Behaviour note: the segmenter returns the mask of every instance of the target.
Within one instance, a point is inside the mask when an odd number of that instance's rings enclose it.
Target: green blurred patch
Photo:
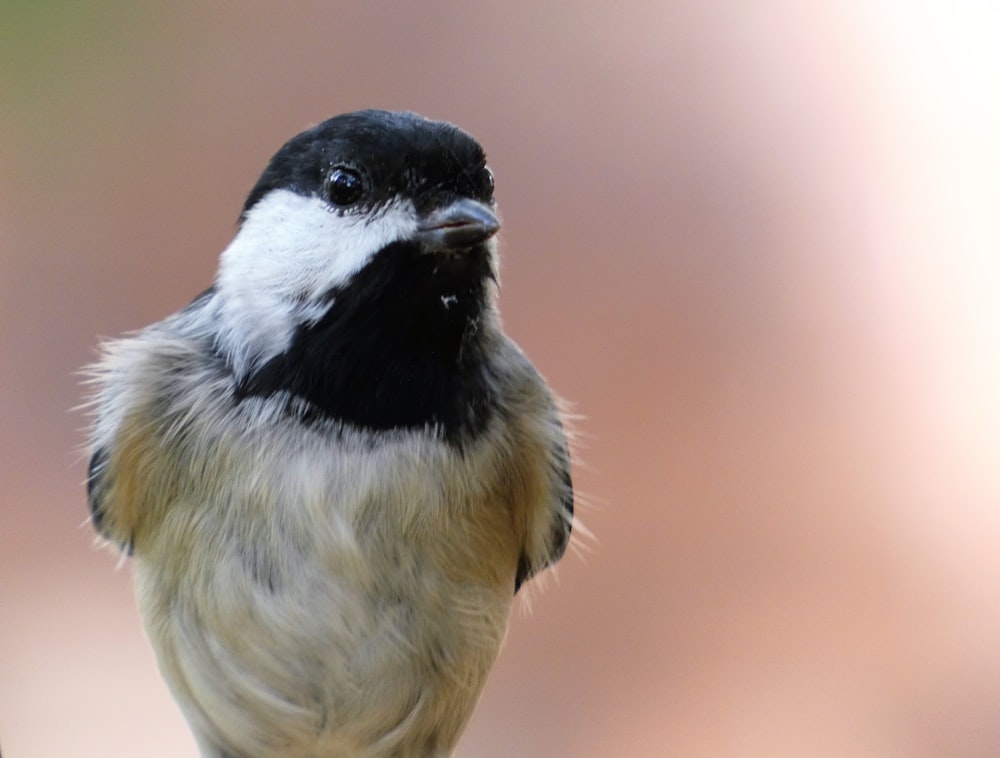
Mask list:
[[[88,2],[69,0],[1,0],[0,5],[0,89],[3,117],[39,126],[53,115],[84,114],[114,102],[114,93],[128,88],[136,71],[141,71],[151,48],[156,48],[156,36],[173,25],[164,11],[165,4],[100,0]]]

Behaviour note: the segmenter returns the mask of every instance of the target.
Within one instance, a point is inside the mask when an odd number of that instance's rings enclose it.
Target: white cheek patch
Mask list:
[[[222,255],[216,285],[221,305],[219,314],[222,342],[237,373],[241,375],[287,348],[298,324],[318,320],[329,306],[321,300],[331,289],[348,282],[382,247],[412,236],[417,230],[417,215],[410,201],[398,201],[367,214],[337,214],[319,197],[305,197],[289,190],[275,190],[266,195],[250,209],[236,236]]]

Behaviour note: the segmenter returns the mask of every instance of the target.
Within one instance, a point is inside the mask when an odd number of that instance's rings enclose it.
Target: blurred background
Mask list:
[[[157,671],[134,608],[129,567],[94,546],[84,498],[79,368],[94,357],[97,339],[141,327],[184,305],[209,283],[247,192],[272,153],[297,131],[337,113],[368,106],[413,110],[462,125],[487,147],[503,214],[503,311],[509,331],[581,416],[576,483],[587,504],[580,516],[597,538],[561,564],[557,580],[515,613],[505,649],[459,751],[459,756],[741,756],[961,757],[1000,755],[1000,39],[1000,6],[988,2],[896,0],[598,3],[89,2],[5,0],[0,9],[0,734],[5,756],[194,756],[195,746]]]

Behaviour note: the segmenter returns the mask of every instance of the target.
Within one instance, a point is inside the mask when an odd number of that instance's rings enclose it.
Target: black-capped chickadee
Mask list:
[[[525,356],[502,331],[496,306],[497,252],[493,177],[478,142],[457,127],[410,114],[372,110],[340,115],[293,138],[273,157],[245,203],[235,238],[223,253],[214,285],[177,314],[105,347],[94,370],[95,394],[88,491],[93,524],[102,536],[133,555],[138,602],[161,668],[206,757],[449,756],[474,707],[504,636],[514,595],[524,582],[562,557],[569,538],[574,513],[568,447],[553,394]]]

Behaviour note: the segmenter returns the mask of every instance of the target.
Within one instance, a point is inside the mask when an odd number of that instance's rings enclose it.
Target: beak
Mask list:
[[[500,223],[495,213],[486,204],[467,198],[462,198],[447,206],[434,210],[422,219],[417,232],[418,239],[428,248],[438,250],[456,250],[468,248],[485,241],[494,235],[500,229]]]

